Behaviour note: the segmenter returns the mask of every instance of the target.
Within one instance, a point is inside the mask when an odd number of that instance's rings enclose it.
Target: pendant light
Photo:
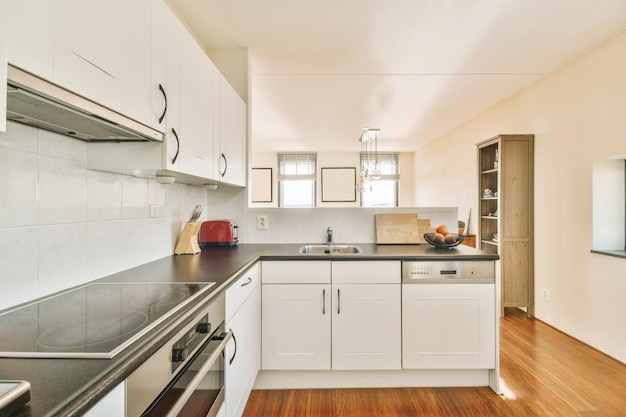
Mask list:
[[[376,128],[364,128],[359,140],[361,145],[361,153],[360,157],[361,161],[361,168],[359,180],[357,186],[359,192],[371,191],[372,187],[372,180],[381,179],[380,160],[378,153],[377,140],[380,129]]]

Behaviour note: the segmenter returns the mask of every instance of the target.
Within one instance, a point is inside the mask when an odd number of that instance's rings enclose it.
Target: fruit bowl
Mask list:
[[[438,243],[434,241],[434,233],[425,233],[424,235],[424,239],[430,244],[438,248],[451,248],[457,246],[462,243],[464,239],[464,235],[460,234],[452,234],[455,238],[455,242],[449,243]]]

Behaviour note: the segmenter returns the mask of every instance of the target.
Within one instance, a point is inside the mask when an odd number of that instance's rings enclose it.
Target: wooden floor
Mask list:
[[[460,417],[504,416],[547,417],[626,417],[626,366],[614,360],[537,320],[529,319],[519,310],[507,308],[507,315],[501,322],[501,382],[503,394],[499,396],[488,388],[408,388],[386,389],[258,390],[252,392],[243,416],[248,417],[393,417],[409,416]]]

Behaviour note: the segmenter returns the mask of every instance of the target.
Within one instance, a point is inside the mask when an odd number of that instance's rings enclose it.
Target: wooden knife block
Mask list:
[[[196,222],[187,222],[180,236],[174,251],[175,255],[188,254],[195,254],[200,253],[200,248],[198,244],[198,234],[202,223]]]

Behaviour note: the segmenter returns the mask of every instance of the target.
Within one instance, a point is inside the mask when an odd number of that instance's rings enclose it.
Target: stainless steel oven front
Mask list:
[[[224,349],[233,334],[224,331],[224,298],[220,296],[195,315],[191,322],[135,371],[127,380],[127,417],[215,417],[224,402]]]

